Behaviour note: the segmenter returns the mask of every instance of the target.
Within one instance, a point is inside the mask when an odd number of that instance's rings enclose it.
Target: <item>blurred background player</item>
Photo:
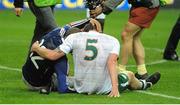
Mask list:
[[[173,28],[169,37],[167,44],[165,48],[165,50],[163,54],[163,58],[167,60],[178,61],[180,61],[180,59],[176,52],[176,49],[178,45],[178,43],[180,39],[180,16],[179,16],[176,22],[176,23]]]
[[[103,1],[104,3],[104,0],[84,0],[85,6],[87,8],[86,11],[87,18],[88,18],[92,17],[90,15],[90,10],[93,10],[98,6],[102,4]],[[103,32],[104,28],[104,27],[106,15],[105,15],[102,13],[98,15],[95,19],[99,21],[101,25],[102,29]]]
[[[40,40],[41,37],[54,29],[58,27],[55,20],[54,16],[53,12],[54,14],[54,9],[55,5],[49,5],[41,7],[40,7],[35,4],[35,0],[26,0],[28,1],[28,5],[31,11],[35,17],[36,19],[36,26],[35,24],[34,34],[32,39],[31,44],[37,40]],[[21,16],[23,8],[24,0],[14,0],[15,12],[15,13],[17,16]],[[42,1],[40,0],[40,2],[43,2],[43,0]]]
[[[55,4],[45,4],[45,5],[42,3],[47,3],[43,1],[45,0],[39,0],[39,1],[37,0],[27,0],[28,4],[29,7],[34,16],[35,16],[36,20],[35,25],[34,34],[32,38],[30,46],[36,41],[41,39],[43,35],[45,35],[49,32],[58,27],[58,25],[56,23],[54,15],[54,10]],[[23,9],[24,0],[14,0],[14,4],[15,10],[14,8],[16,16],[20,17],[22,13]],[[38,3],[45,6],[40,6],[38,5],[37,7],[37,3],[35,5],[35,1],[38,2],[36,1],[40,2]],[[30,55],[30,49],[29,49],[27,58],[27,60]],[[52,1],[54,0],[49,0]]]
[[[140,89],[144,90],[150,87],[154,84],[157,83],[160,78],[160,73],[156,72],[146,80],[139,80],[135,77],[133,73],[129,71],[123,71],[118,74],[116,68],[120,47],[119,43],[117,39],[111,36],[104,34],[98,32],[101,32],[101,28],[100,23],[93,19],[92,19],[89,24],[87,24],[83,30],[88,32],[81,32],[73,34],[67,37],[62,45],[59,46],[56,50],[52,50],[41,47],[40,46],[39,42],[35,42],[32,47],[32,51],[36,52],[41,56],[48,59],[53,60],[55,60],[65,55],[72,51],[73,53],[74,64],[75,64],[74,78],[71,78],[71,84],[68,85],[75,87],[74,88],[78,93],[97,94],[109,94],[110,97],[119,97],[119,91],[121,91],[125,90],[129,86],[130,89]]]

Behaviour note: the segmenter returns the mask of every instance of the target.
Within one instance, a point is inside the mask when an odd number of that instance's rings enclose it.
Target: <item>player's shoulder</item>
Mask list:
[[[116,41],[118,41],[118,39],[111,35],[110,35],[103,33],[101,34],[111,40]]]
[[[66,41],[75,41],[83,38],[84,35],[83,32],[77,32],[79,33],[74,33],[69,35],[65,40]]]
[[[73,33],[68,36],[69,37],[73,38],[74,37],[83,36],[84,34],[84,32],[76,32],[78,33]]]
[[[101,34],[106,37],[107,42],[111,43],[113,45],[119,45],[120,46],[119,40],[113,36],[111,35],[105,34]]]

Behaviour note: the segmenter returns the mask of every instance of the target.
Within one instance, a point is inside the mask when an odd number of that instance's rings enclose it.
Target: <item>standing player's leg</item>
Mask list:
[[[138,78],[146,78],[148,76],[146,67],[145,62],[145,54],[144,47],[141,41],[141,33],[143,32],[143,28],[141,28],[141,30],[137,33],[136,34],[135,36],[134,34],[133,41],[133,55],[135,59],[137,67],[137,71],[136,76]]]
[[[119,65],[119,69],[122,70],[126,70],[126,65],[128,62],[129,58],[132,54],[133,48],[133,38],[135,34],[141,30],[142,29],[138,26],[132,23],[128,22],[125,26],[123,31],[122,34],[121,39],[122,37],[122,41],[121,56],[121,64]]]
[[[129,55],[133,52],[131,51],[133,51],[137,66],[138,70],[137,77],[140,79],[145,79],[147,76],[147,72],[144,61],[145,56],[144,49],[140,40],[140,34],[143,28],[149,28],[152,22],[156,16],[159,10],[159,7],[154,8],[138,7],[132,7],[130,11],[130,16],[128,21],[129,21],[127,25],[126,25],[124,30],[122,34],[122,43],[123,41],[122,48],[122,52],[121,65],[119,66],[123,71],[126,67],[124,66],[127,64]],[[140,55],[141,54],[143,55]]]
[[[164,59],[169,60],[180,61],[180,59],[177,54],[176,51],[177,46],[180,39],[180,15],[176,23],[173,28],[168,40],[165,50],[163,56]]]
[[[35,6],[34,2],[28,2],[29,4],[30,9],[35,16],[36,18],[36,25],[34,31],[34,36],[33,36],[31,44],[36,41],[39,40],[40,40],[41,37],[45,35],[45,34],[58,27],[55,20],[53,12],[54,6],[51,6],[39,8],[40,7]]]

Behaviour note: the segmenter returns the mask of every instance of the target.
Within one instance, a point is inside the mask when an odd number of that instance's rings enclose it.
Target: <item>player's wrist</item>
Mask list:
[[[112,84],[112,88],[117,89],[118,89],[119,84],[115,83],[116,84]]]
[[[40,48],[39,44],[40,43],[36,42],[32,45],[31,51],[35,51],[35,52],[39,50]]]

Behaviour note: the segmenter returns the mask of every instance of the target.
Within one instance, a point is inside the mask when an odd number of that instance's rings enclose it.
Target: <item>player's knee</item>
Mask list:
[[[126,41],[132,39],[133,38],[127,31],[123,31],[121,34],[121,37],[122,41]]]
[[[123,42],[124,41],[126,37],[127,34],[124,30],[121,34],[121,38]]]

